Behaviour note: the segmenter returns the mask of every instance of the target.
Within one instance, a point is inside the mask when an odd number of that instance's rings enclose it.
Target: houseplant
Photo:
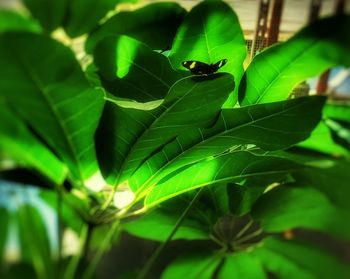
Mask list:
[[[119,1],[102,1],[97,4],[92,1],[56,1],[46,2],[26,0],[25,4],[33,18],[3,11],[0,44],[0,81],[1,103],[0,144],[2,157],[2,227],[0,247],[4,254],[3,273],[10,277],[27,275],[36,278],[92,278],[102,257],[111,246],[120,244],[122,231],[161,243],[147,262],[132,268],[129,274],[115,270],[110,278],[134,277],[191,278],[291,278],[347,278],[350,272],[349,265],[305,237],[297,229],[322,232],[336,239],[348,241],[350,236],[348,194],[349,107],[327,103],[325,97],[316,96],[288,99],[290,93],[297,84],[335,65],[349,65],[349,17],[344,15],[320,20],[302,30],[287,41],[267,49],[256,56],[244,70],[243,64],[247,53],[244,37],[236,14],[222,1],[203,1],[188,13],[176,3],[155,3],[133,11],[119,12],[99,24],[99,20]],[[203,243],[195,249],[182,249],[178,257],[159,270],[153,270],[169,242],[181,238],[192,244]],[[214,74],[193,76],[182,64],[186,61],[197,61],[211,65],[223,60],[228,61]],[[9,240],[16,230],[21,253],[12,259],[17,265],[10,264]],[[81,56],[82,50],[74,54],[77,41],[84,41],[85,56]],[[25,179],[18,175],[18,168],[26,170],[25,185],[14,181]],[[69,237],[76,237],[76,242],[65,245]]]

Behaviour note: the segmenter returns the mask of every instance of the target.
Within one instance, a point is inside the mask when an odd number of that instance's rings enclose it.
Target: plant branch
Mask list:
[[[183,212],[177,221],[173,229],[165,241],[161,244],[158,247],[146,264],[141,270],[137,278],[138,279],[145,279],[149,272],[160,255],[168,243],[169,243],[176,232],[181,225],[186,216],[192,207],[199,197],[203,189],[202,187],[196,194],[189,204]]]
[[[111,242],[114,235],[117,231],[119,227],[120,221],[118,220],[112,224],[110,229],[105,237],[98,250],[89,264],[87,268],[84,272],[81,278],[83,279],[87,279],[92,278],[93,274],[95,271],[103,255],[109,247]]]

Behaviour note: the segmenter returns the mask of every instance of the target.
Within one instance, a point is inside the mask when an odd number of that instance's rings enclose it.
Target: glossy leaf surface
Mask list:
[[[105,89],[115,96],[131,99],[140,102],[146,102],[164,98],[167,93],[176,80],[180,79],[179,74],[173,70],[167,58],[163,55],[155,52],[147,46],[127,36],[109,36],[101,41],[96,47],[94,51],[94,61],[99,71],[102,83]]]
[[[176,3],[164,3],[153,3],[134,11],[126,11],[120,12],[110,18],[91,33],[86,42],[86,48],[87,52],[91,53],[98,42],[105,37],[112,35],[127,35],[144,43],[152,49],[159,50],[165,50],[170,48],[177,29],[183,19],[186,11]]]
[[[223,59],[228,59],[227,64],[220,69],[219,72],[227,72],[233,75],[238,85],[243,73],[243,62],[246,56],[246,46],[242,31],[237,16],[226,3],[219,1],[204,1],[192,9],[188,14],[177,32],[169,58],[174,68],[182,70],[187,70],[180,64],[184,61],[198,61],[210,64],[214,64]],[[233,106],[237,99],[238,86],[231,98],[229,107]]]
[[[306,79],[320,74],[327,69],[337,65],[342,65],[346,66],[350,65],[350,59],[348,54],[348,50],[350,46],[349,34],[350,16],[340,16],[323,19],[305,28],[290,39],[285,42],[271,47],[258,54],[253,60],[246,71],[239,90],[239,100],[241,105],[247,105],[259,103],[265,103],[283,100],[287,98],[294,87]]]
[[[189,130],[195,127],[207,127],[213,124],[213,122],[218,114],[221,106],[234,86],[232,76],[228,74],[221,74],[210,80],[193,78],[185,78],[175,83],[171,88],[163,103],[157,108],[153,110],[141,110],[130,108],[124,108],[114,104],[107,104],[97,136],[98,151],[101,155],[100,159],[102,168],[107,177],[113,175],[114,179],[118,179],[122,181],[130,176],[135,169],[145,161],[150,156],[162,148],[162,146],[171,141],[174,141],[181,132]],[[108,145],[110,149],[118,147],[119,157],[112,154],[106,154],[105,149]],[[107,137],[109,140],[109,144],[104,142]]]
[[[82,183],[97,173],[98,169],[95,157],[93,137],[104,102],[102,92],[90,87],[71,51],[59,43],[44,36],[32,34],[12,34],[8,33],[0,38],[0,59],[3,65],[0,70],[2,78],[0,82],[0,89],[8,101],[33,129],[53,148],[68,167],[73,178]]]
[[[64,181],[66,174],[66,168],[48,148],[34,136],[25,124],[0,102],[1,107],[0,114],[0,153],[16,160],[20,165],[34,169],[55,183],[60,185]]]

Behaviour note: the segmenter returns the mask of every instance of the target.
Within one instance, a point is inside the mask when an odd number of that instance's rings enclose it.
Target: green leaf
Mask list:
[[[66,11],[68,7],[70,1],[66,0],[49,0],[51,1],[43,0],[23,0],[24,4],[29,10],[34,18],[36,18],[47,32],[50,32],[59,27],[60,27],[64,20],[66,15]]]
[[[209,79],[204,79],[197,77],[190,77],[182,79],[174,84],[171,88],[163,103],[154,110],[140,110],[132,108],[124,108],[114,104],[107,104],[97,134],[97,150],[101,167],[106,177],[110,177],[114,181],[113,186],[118,180],[121,182],[130,176],[140,164],[169,141],[175,141],[178,134],[184,131],[188,131],[194,127],[207,127],[213,124],[222,104],[226,100],[228,93],[234,88],[234,83],[231,75],[227,74],[218,74]],[[117,148],[116,154],[106,154],[106,148],[110,150]]]
[[[332,119],[328,118],[330,119],[325,119],[324,121],[327,126],[331,131],[332,139],[333,137],[334,142],[346,149],[350,152],[350,121],[341,121]]]
[[[29,33],[13,34],[7,33],[0,38],[0,58],[2,65],[0,72],[2,78],[0,82],[0,89],[4,96],[15,109],[25,120],[54,150],[68,167],[71,175],[74,180],[83,184],[90,178],[99,174],[95,153],[93,137],[104,103],[102,91],[93,89],[89,84],[70,50],[57,42],[47,37]]]
[[[350,217],[350,212],[338,208],[334,205],[320,192],[315,189],[308,187],[293,187],[281,186],[270,191],[261,197],[255,205],[252,211],[253,216],[259,220],[261,220],[261,224],[265,231],[270,232],[280,232],[288,229],[299,228],[306,228],[320,231],[328,233],[336,237],[346,239],[350,239],[350,227],[347,221]]]
[[[287,99],[293,88],[301,82],[308,78],[320,74],[327,69],[337,65],[350,65],[350,59],[348,55],[348,50],[350,46],[349,34],[350,16],[337,16],[320,20],[305,28],[290,39],[283,43],[271,47],[265,50],[256,56],[250,64],[241,83],[239,91],[239,100],[241,105],[247,105],[259,103],[267,103]]]
[[[185,192],[214,183],[229,181],[238,181],[247,177],[267,175],[291,172],[301,167],[291,161],[269,156],[256,156],[246,151],[238,151],[231,153],[225,154],[190,166],[177,174],[170,174],[170,178],[165,178],[152,188],[145,200],[145,206],[151,207],[165,200]]]
[[[350,106],[349,104],[327,103],[327,104],[324,108],[323,113],[325,117],[334,119],[344,121],[350,122]]]
[[[232,10],[228,4],[220,1],[203,1],[192,9],[188,14],[177,32],[169,58],[174,68],[185,70],[181,63],[190,60],[200,61],[209,64],[213,64],[223,59],[228,59],[227,64],[218,71],[232,73],[238,85],[243,74],[243,62],[247,54],[246,45],[241,27],[237,16]],[[237,102],[237,87],[227,107],[231,107]]]
[[[350,186],[349,188],[350,175],[349,171],[350,167],[350,160],[345,160],[343,161],[338,161],[336,165],[326,169],[316,169],[312,168],[308,169],[298,172],[293,175],[297,182],[307,185],[309,185],[313,187],[324,194],[329,200],[333,205],[349,212],[350,212],[350,206],[348,197],[350,196]]]
[[[141,102],[146,102],[164,98],[167,93],[174,82],[178,80],[180,76],[177,72],[173,70],[167,58],[163,55],[155,52],[147,46],[127,36],[110,36],[103,39],[96,47],[94,51],[94,61],[99,71],[102,83],[105,89],[116,96],[135,100]]]
[[[26,167],[33,168],[52,181],[56,184],[62,184],[66,176],[67,171],[65,167],[50,150],[33,135],[26,125],[0,102],[1,109],[0,112],[0,153],[14,159],[21,165]]]
[[[331,131],[327,126],[324,121],[321,121],[312,132],[309,138],[304,141],[299,143],[298,146],[309,149],[317,151],[323,153],[329,154],[335,157],[343,156],[348,157],[350,156],[350,153],[344,148],[333,141]]]
[[[176,3],[165,3],[153,3],[134,11],[130,11],[120,12],[115,15],[102,24],[95,30],[91,33],[86,42],[86,51],[91,53],[98,42],[105,37],[112,35],[126,35],[136,39],[148,45],[151,49],[160,50],[164,50],[170,48],[177,29],[182,21],[186,11]]]
[[[238,253],[228,254],[225,258],[225,260],[218,273],[218,278],[223,278],[239,279],[243,278],[248,279],[264,279],[268,278],[259,260],[249,253],[242,252]]]
[[[328,252],[320,249],[316,247],[310,246],[305,243],[299,243],[295,241],[291,241],[281,240],[277,238],[268,238],[263,241],[261,248],[256,249],[251,253],[255,256],[257,256],[267,270],[278,276],[278,278],[285,279],[290,278],[311,279],[348,278],[350,275],[350,269],[348,265],[332,255]]]
[[[123,225],[123,228],[128,232],[139,237],[160,241],[165,241],[174,229],[176,223],[190,202],[190,199],[180,198],[173,201],[172,200],[148,212],[139,218]],[[191,209],[186,218],[181,225],[172,238],[172,240],[180,239],[193,240],[204,240],[209,239],[211,224],[212,226],[212,220],[210,220],[210,210],[203,204],[196,202]]]
[[[202,279],[209,279],[213,278],[214,272],[219,265],[222,259],[219,255],[206,251],[198,251],[194,253],[189,253],[186,255],[182,255],[179,257],[169,265],[166,268],[161,277],[163,279],[176,279],[180,278],[195,279],[201,278]]]
[[[27,17],[22,16],[22,15],[9,10],[0,10],[0,33],[2,33],[12,31],[25,31],[38,33],[41,31],[41,27],[33,20]]]
[[[133,175],[128,183],[138,185],[133,187],[148,189],[170,173],[200,161],[210,156],[213,156],[225,152],[230,149],[248,149],[255,145],[266,150],[277,150],[286,148],[308,137],[312,128],[316,125],[320,118],[321,109],[325,100],[324,98],[314,97],[308,97],[277,103],[256,105],[237,109],[224,109],[214,127],[210,129],[196,129],[182,134],[173,142],[167,144],[162,150],[146,161]]]
[[[68,12],[69,17],[64,23],[64,27],[67,33],[71,37],[76,37],[84,34],[91,31],[106,14],[109,10],[113,10],[118,3],[127,2],[136,2],[137,0],[80,0],[70,1],[68,8]]]

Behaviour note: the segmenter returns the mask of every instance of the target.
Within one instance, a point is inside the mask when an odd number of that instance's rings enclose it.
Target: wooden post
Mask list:
[[[266,45],[267,24],[268,20],[268,14],[270,2],[270,0],[260,0],[257,23],[254,37],[251,49],[250,56],[251,60],[255,55],[255,54],[263,49]]]
[[[268,36],[267,41],[267,46],[269,46],[273,44],[278,42],[278,38],[280,29],[280,25],[281,21],[283,7],[284,1],[282,0],[274,0],[273,3],[272,7],[272,11],[270,20]]]
[[[316,93],[317,95],[321,95],[325,94],[328,88],[328,81],[330,73],[330,70],[327,70],[321,75],[318,81],[316,88]],[[338,15],[342,14],[344,12],[345,4],[345,0],[338,0],[336,1],[335,10],[335,14]]]

